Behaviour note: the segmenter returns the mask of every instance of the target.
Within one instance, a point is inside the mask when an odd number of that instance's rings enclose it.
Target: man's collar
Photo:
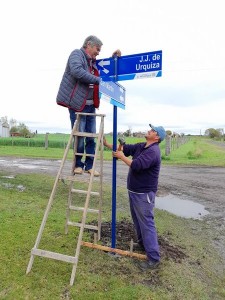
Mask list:
[[[155,144],[160,144],[158,142],[154,142],[150,144],[146,144],[148,143],[146,141],[144,148],[147,148]]]

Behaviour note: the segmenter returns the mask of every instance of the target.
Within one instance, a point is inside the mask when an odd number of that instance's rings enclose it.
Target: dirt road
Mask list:
[[[181,199],[191,200],[201,204],[209,211],[208,215],[203,218],[206,225],[205,233],[215,237],[214,241],[216,246],[220,250],[221,256],[225,258],[225,168],[217,167],[186,167],[162,166],[160,174],[158,196],[164,196],[170,194],[177,196]],[[5,171],[10,175],[26,173],[41,173],[56,176],[60,165],[61,160],[53,160],[31,159],[26,158],[20,159],[13,157],[0,157],[0,170]],[[128,168],[118,160],[117,165],[117,185],[125,186]],[[112,162],[104,162],[104,181],[110,183],[112,179]],[[68,163],[64,167],[69,171],[72,165]]]

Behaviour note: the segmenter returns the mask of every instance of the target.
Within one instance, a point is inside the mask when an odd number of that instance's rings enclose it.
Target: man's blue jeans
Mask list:
[[[143,193],[136,193],[129,191],[128,192],[130,203],[130,207],[131,215],[133,220],[137,235],[138,241],[141,245],[143,243],[148,259],[154,261],[159,261],[160,259],[158,240],[154,219],[155,192]]]
[[[86,153],[87,154],[95,154],[95,139],[91,137],[79,137],[78,139],[78,143],[77,152],[80,153],[84,153],[84,149]],[[79,131],[81,132],[96,133],[96,117],[94,116],[81,116],[80,121]],[[85,161],[86,162],[82,162],[82,156],[78,155],[76,155],[76,166],[74,167],[79,167],[84,168],[87,172],[87,170],[92,169],[94,157],[92,157],[86,156]],[[81,113],[95,113],[95,107],[92,105],[86,105]],[[72,129],[77,116],[73,110],[69,109],[71,124]]]

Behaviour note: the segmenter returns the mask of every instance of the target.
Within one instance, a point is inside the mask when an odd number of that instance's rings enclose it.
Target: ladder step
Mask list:
[[[98,226],[91,225],[86,224],[85,223],[84,228],[95,230],[98,230]],[[68,225],[79,227],[83,226],[82,225],[82,223],[80,223],[68,221],[67,224]]]
[[[76,263],[77,261],[77,257],[73,256],[70,256],[54,252],[38,249],[33,248],[31,251],[31,254],[52,259],[63,261],[70,263]]]
[[[81,153],[75,152],[74,154],[79,156],[90,157],[95,157],[95,154],[91,154]]]
[[[77,177],[75,175],[79,176],[81,175],[78,174],[73,175],[60,175],[58,179],[59,181],[62,180],[75,181],[73,182],[77,181]],[[90,192],[94,194],[91,195],[95,195],[97,196],[100,194],[97,192]],[[87,194],[86,190],[85,192],[84,190],[84,194]],[[82,179],[83,179],[82,175],[81,177],[78,177]],[[87,174],[89,173],[84,173]],[[84,179],[86,178],[85,176]],[[77,191],[79,191],[78,189]]]
[[[84,211],[84,208],[82,207],[76,207],[71,205],[70,207],[69,205],[69,209],[77,211]],[[93,209],[89,208],[88,210],[87,208],[87,212],[95,213],[99,213],[99,210],[97,209]]]
[[[73,135],[83,137],[96,137],[96,138],[100,135],[96,133],[83,132],[75,131],[74,130]]]
[[[71,189],[71,192],[74,193],[87,194],[88,192],[88,191],[76,189]],[[99,192],[90,192],[90,195],[99,196]]]
[[[107,115],[103,114],[90,113],[76,112],[77,116],[81,116],[79,115],[83,116],[84,115],[93,116],[104,117]]]

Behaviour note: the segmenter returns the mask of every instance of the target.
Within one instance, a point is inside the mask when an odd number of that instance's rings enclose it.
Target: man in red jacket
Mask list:
[[[68,107],[69,109],[71,124],[72,129],[76,118],[75,112],[79,112],[95,114],[95,109],[99,107],[99,87],[100,79],[97,67],[96,66],[96,58],[100,53],[103,43],[98,37],[91,35],[86,38],[81,49],[75,49],[69,56],[65,71],[62,79],[57,97],[57,104]],[[88,173],[92,174],[93,158],[92,156],[86,156],[83,163],[81,155],[76,155],[76,163],[74,173],[77,174],[82,174],[83,170]],[[84,153],[84,149],[87,154],[95,154],[95,141],[93,137],[79,137],[77,151],[79,153]],[[81,119],[79,131],[82,132],[96,133],[96,118],[92,115],[81,116]],[[113,55],[121,56],[120,50],[115,50]],[[99,172],[95,171],[94,176],[99,176]]]

